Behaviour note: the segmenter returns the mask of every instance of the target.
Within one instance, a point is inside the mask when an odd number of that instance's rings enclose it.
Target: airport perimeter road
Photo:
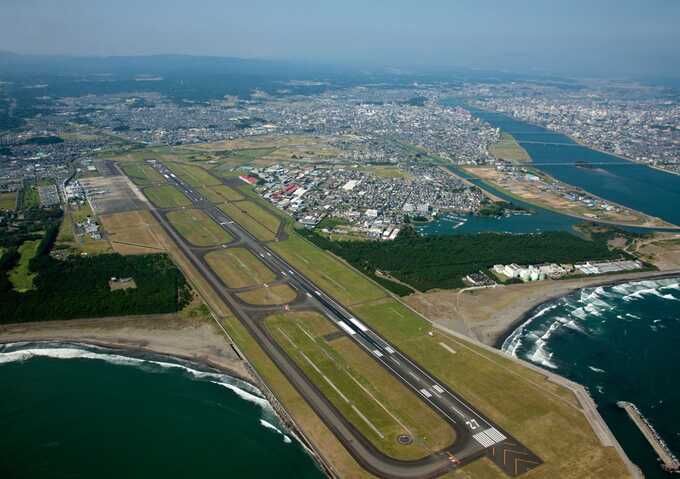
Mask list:
[[[400,381],[419,395],[421,399],[447,421],[457,434],[454,444],[423,459],[416,461],[399,461],[385,455],[379,451],[341,414],[285,352],[269,335],[262,323],[258,309],[268,309],[245,304],[232,295],[199,254],[170,225],[163,214],[152,207],[152,212],[189,259],[236,315],[288,379],[361,465],[378,476],[389,478],[422,478],[439,476],[454,468],[485,455],[491,459],[510,476],[516,476],[541,464],[540,459],[478,412],[473,407],[362,322],[293,267],[248,232],[222,211],[211,204],[198,192],[175,175],[163,165],[157,162],[153,165],[167,180],[190,198],[194,206],[201,209],[236,239],[241,247],[246,247],[283,280],[298,291],[299,299],[305,306],[319,311],[372,356],[380,364]]]

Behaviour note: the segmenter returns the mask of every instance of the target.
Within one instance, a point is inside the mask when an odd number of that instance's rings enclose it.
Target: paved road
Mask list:
[[[272,308],[248,305],[232,294],[202,258],[207,249],[191,247],[173,228],[162,213],[152,207],[152,212],[190,260],[255,338],[260,345],[359,463],[377,476],[389,478],[422,478],[439,476],[454,468],[486,455],[511,476],[515,476],[541,464],[540,459],[478,412],[458,395],[402,353],[269,248],[266,243],[259,241],[222,211],[210,203],[196,190],[177,177],[161,163],[154,163],[154,167],[172,184],[182,190],[197,208],[201,209],[236,239],[232,244],[248,248],[282,280],[298,291],[298,298],[292,305],[316,309],[336,325],[387,370],[414,391],[456,431],[456,441],[447,448],[418,461],[399,461],[382,454],[341,414],[267,332],[261,318],[271,313]]]

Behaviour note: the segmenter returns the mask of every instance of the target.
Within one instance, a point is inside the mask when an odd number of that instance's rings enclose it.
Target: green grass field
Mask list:
[[[26,209],[40,206],[40,202],[39,195],[37,188],[33,186],[27,185],[21,190],[19,198],[19,207],[22,209]]]
[[[11,211],[15,210],[17,203],[17,192],[7,192],[5,193],[0,193],[0,211],[4,210],[7,211]]]
[[[548,381],[541,375],[462,340],[433,330],[430,324],[397,301],[391,298],[353,308],[354,313],[422,366],[451,387],[493,420],[497,422],[540,456],[547,463],[539,468],[543,473],[541,477],[623,477],[622,464],[614,459],[615,452],[601,447],[588,422],[575,405],[573,395],[568,391]],[[568,458],[583,458],[596,459],[600,471],[596,474],[583,463],[576,466]]]
[[[208,253],[205,258],[210,266],[224,282],[229,288],[239,288],[260,285],[271,282],[276,278],[275,274],[253,255],[251,252],[244,248],[229,248]]]
[[[225,185],[220,185],[216,186],[210,187],[210,189],[220,195],[224,200],[229,201],[236,201],[243,200],[244,196],[236,190],[232,188]]]
[[[217,205],[225,201],[223,197],[217,193],[218,192],[213,191],[211,187],[200,187],[195,189],[210,202]]]
[[[193,209],[188,209],[169,212],[167,218],[176,230],[189,242],[197,246],[213,246],[230,242],[233,238],[201,210]]]
[[[257,305],[280,305],[288,303],[294,300],[297,295],[296,291],[286,284],[281,284],[273,286],[260,288],[238,294],[239,298],[250,304]]]
[[[256,221],[273,233],[277,233],[279,227],[281,223],[280,217],[270,213],[265,209],[255,203],[248,201],[240,201],[236,206],[245,212]]]
[[[439,416],[363,351],[359,346],[346,336],[337,337],[330,340],[324,338],[327,334],[337,333],[338,329],[320,314],[312,312],[296,312],[271,316],[265,320],[266,327],[279,344],[344,415],[368,438],[382,451],[395,458],[407,460],[418,459],[447,446],[454,440],[455,433]],[[397,436],[407,434],[415,440],[409,445],[402,445],[397,442]]]
[[[24,241],[19,248],[20,259],[17,265],[9,272],[8,276],[16,291],[22,292],[30,290],[34,288],[33,281],[36,275],[36,274],[29,270],[29,262],[36,254],[41,240],[36,240],[32,241]]]
[[[159,208],[176,208],[191,205],[191,201],[178,189],[169,185],[163,185],[161,186],[154,186],[145,188],[143,192],[154,205]]]
[[[219,155],[225,159],[224,164],[228,165],[232,168],[249,164],[254,161],[275,151],[275,148],[250,148],[246,149],[227,150],[218,153]]]
[[[163,182],[164,180],[163,176],[157,171],[149,165],[142,163],[122,163],[121,166],[126,175],[136,184],[139,186],[148,186],[158,182]]]
[[[346,305],[379,299],[386,297],[386,292],[359,273],[351,269],[341,261],[316,247],[295,233],[293,228],[289,228],[289,236],[286,240],[271,244],[273,249],[320,287]]]
[[[501,135],[501,140],[497,143],[489,147],[489,152],[497,158],[515,162],[530,162],[531,158],[525,149],[519,145],[513,136],[504,132]]]
[[[204,169],[198,166],[174,162],[167,161],[163,163],[175,174],[185,181],[191,186],[195,187],[210,186],[215,186],[221,184],[221,181],[213,176]]]
[[[257,221],[241,208],[242,202],[236,203],[226,203],[219,206],[220,209],[259,240],[264,241],[272,241],[275,237],[275,232],[273,232]]]

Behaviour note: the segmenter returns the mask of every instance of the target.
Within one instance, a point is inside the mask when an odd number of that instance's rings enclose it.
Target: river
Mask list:
[[[533,166],[557,179],[592,193],[604,199],[660,218],[680,226],[680,176],[658,170],[577,144],[567,136],[510,117],[506,115],[470,108],[471,112],[493,126],[513,135],[518,142],[531,156]],[[577,162],[589,163],[592,167],[585,168],[576,166]]]

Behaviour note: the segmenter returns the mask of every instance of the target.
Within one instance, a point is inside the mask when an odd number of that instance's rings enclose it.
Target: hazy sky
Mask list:
[[[549,71],[560,73],[626,75],[640,73],[680,77],[680,0],[332,0],[0,0],[0,49],[22,53],[50,53],[84,55],[120,55],[162,53],[179,53],[302,60],[318,62],[392,66],[430,65]]]

